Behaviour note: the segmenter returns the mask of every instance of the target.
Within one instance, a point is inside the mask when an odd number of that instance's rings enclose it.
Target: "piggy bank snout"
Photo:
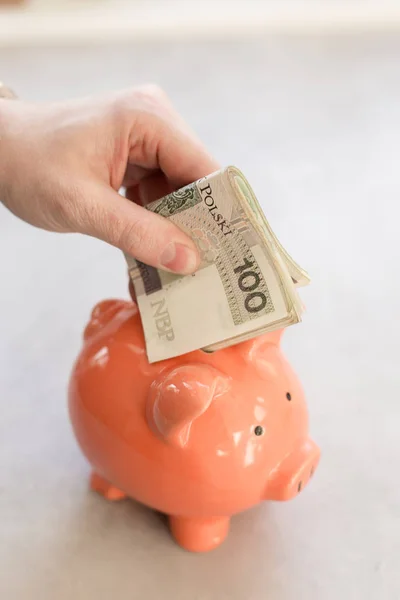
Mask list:
[[[282,461],[272,479],[267,487],[267,499],[283,501],[289,500],[293,498],[304,489],[312,477],[318,465],[320,457],[320,450],[316,443],[311,439],[307,439]]]

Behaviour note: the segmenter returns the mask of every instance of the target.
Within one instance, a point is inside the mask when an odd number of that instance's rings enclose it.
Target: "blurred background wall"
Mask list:
[[[152,36],[163,37],[188,37],[214,34],[221,35],[251,35],[261,31],[316,33],[338,31],[354,31],[398,28],[400,24],[400,6],[398,0],[197,0],[0,0],[4,10],[0,10],[0,45],[9,45],[33,43],[59,43],[78,41],[120,40],[125,39],[131,41]]]

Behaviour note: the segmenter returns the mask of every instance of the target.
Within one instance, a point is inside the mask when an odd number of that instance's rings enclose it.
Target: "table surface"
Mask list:
[[[400,37],[271,38],[247,42],[139,45],[49,50],[10,50],[0,53],[0,77],[14,87],[22,97],[32,100],[60,99],[154,80],[166,88],[176,105],[223,164],[236,164],[246,173],[283,245],[312,273],[313,284],[302,292],[308,309],[303,324],[286,331],[284,347],[307,391],[312,434],[323,450],[322,462],[311,485],[291,503],[267,503],[234,518],[227,543],[208,555],[190,555],[175,545],[160,517],[131,501],[111,505],[87,489],[89,468],[78,449],[68,421],[66,391],[69,371],[80,346],[82,329],[93,304],[106,297],[127,297],[125,264],[119,252],[95,240],[76,235],[55,235],[26,226],[1,207],[0,214],[1,298],[0,351],[0,597],[9,600],[105,600],[111,598],[195,600],[336,600],[340,599],[397,600],[400,596],[399,556],[400,552],[400,384],[399,353],[400,321],[395,314],[400,302],[399,267]]]

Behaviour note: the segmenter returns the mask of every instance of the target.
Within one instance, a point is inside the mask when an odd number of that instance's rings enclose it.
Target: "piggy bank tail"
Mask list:
[[[113,319],[120,311],[132,305],[132,303],[127,301],[115,299],[108,299],[100,302],[93,308],[89,322],[84,331],[83,337],[85,341],[91,338]]]

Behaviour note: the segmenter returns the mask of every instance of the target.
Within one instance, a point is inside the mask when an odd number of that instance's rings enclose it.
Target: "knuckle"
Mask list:
[[[111,101],[108,107],[108,111],[112,122],[119,126],[124,123],[130,111],[131,107],[129,99],[126,95],[118,95]]]
[[[140,86],[136,89],[138,94],[142,96],[142,97],[151,101],[162,101],[166,100],[167,96],[163,89],[157,84],[153,83],[148,83],[150,84],[145,84]]]
[[[170,104],[169,100],[165,92],[157,84],[146,84],[135,89],[133,97],[134,99],[134,103],[139,109],[143,109],[149,112],[157,114],[163,114]]]
[[[141,113],[151,115],[157,117],[161,120],[165,120],[167,115],[170,111],[171,104],[166,94],[161,87],[156,84],[145,84],[128,90],[122,94],[116,97],[111,108],[114,120],[117,122],[123,122],[127,119],[131,120],[133,116],[137,115]]]

